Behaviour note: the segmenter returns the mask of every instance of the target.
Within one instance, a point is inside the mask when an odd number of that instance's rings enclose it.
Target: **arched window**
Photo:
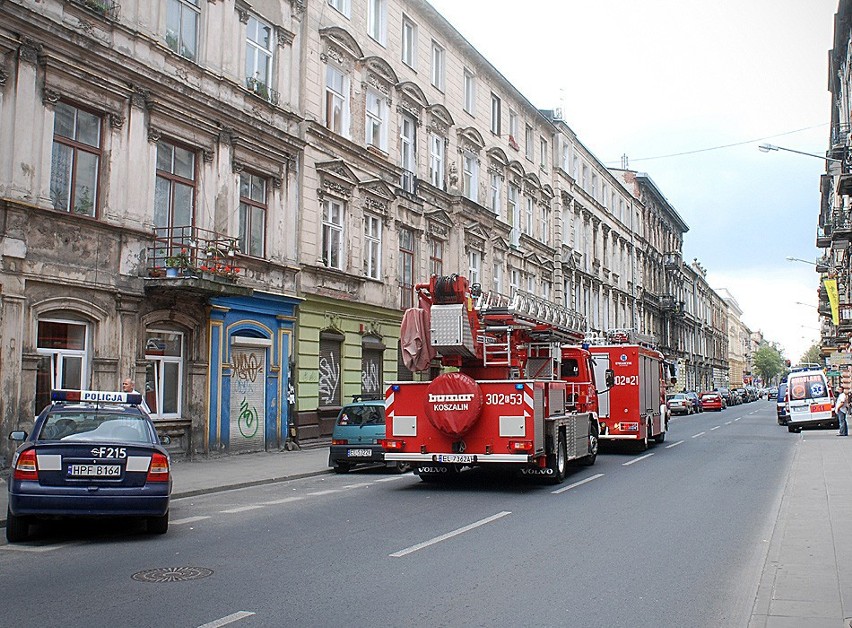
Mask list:
[[[88,385],[89,361],[89,327],[85,322],[53,318],[46,318],[38,320],[37,343],[37,353],[43,357],[37,368],[35,414],[39,413],[50,401],[50,391],[54,389],[81,390]]]

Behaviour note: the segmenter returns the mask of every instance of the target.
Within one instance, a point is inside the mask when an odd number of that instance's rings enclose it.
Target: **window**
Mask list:
[[[413,306],[414,272],[415,243],[413,230],[406,228],[402,228],[399,232],[399,270],[400,303],[401,309],[407,309]]]
[[[42,319],[38,321],[37,342],[37,353],[44,358],[38,362],[36,377],[36,393],[34,414],[38,414],[46,406],[50,403],[50,392],[54,389],[81,390],[88,385],[89,360],[88,349],[88,326],[84,323],[75,321],[51,319]]]
[[[511,138],[517,141],[518,135],[518,118],[517,113],[510,109],[509,112],[509,123],[508,132]]]
[[[584,191],[589,192],[589,167],[585,164],[583,164],[582,169],[582,174],[581,187]]]
[[[368,89],[366,99],[366,144],[387,152],[387,121],[388,109],[386,101],[383,95],[373,89]]]
[[[411,116],[403,114],[401,122],[400,137],[400,165],[406,171],[413,174],[416,170],[416,121]]]
[[[482,253],[477,250],[470,250],[468,254],[469,264],[469,270],[468,279],[470,284],[480,284],[481,265],[482,259]]]
[[[402,62],[412,68],[416,68],[416,37],[417,33],[416,26],[408,17],[404,16],[402,24]]]
[[[54,209],[94,217],[97,211],[101,132],[102,122],[100,117],[64,103],[58,102],[55,109],[53,146],[52,151],[50,191]]]
[[[509,296],[514,297],[520,287],[520,270],[511,267],[510,272],[510,292]]]
[[[197,56],[198,25],[200,13],[200,0],[167,0],[166,25],[166,44],[173,51],[190,60],[195,60]]]
[[[501,131],[501,99],[492,93],[491,96],[491,132],[500,137]]]
[[[334,199],[326,199],[323,203],[323,224],[321,257],[324,265],[331,268],[342,269],[343,257],[344,207],[343,203]]]
[[[478,161],[476,157],[473,153],[466,152],[463,156],[463,195],[470,200],[478,202]]]
[[[519,194],[519,189],[515,184],[510,184],[508,188],[507,211],[507,218],[511,227],[510,237],[512,246],[518,246],[520,237],[520,209],[518,200]]]
[[[379,395],[383,393],[383,355],[385,346],[379,337],[371,335],[365,335],[362,339],[361,380],[361,391],[362,395]]]
[[[172,227],[191,226],[193,222],[196,160],[195,154],[191,151],[161,140],[157,145],[157,162],[155,196],[154,219],[154,227]]]
[[[348,18],[350,17],[350,0],[328,0],[328,4],[342,14]]]
[[[365,215],[365,231],[364,235],[365,239],[364,254],[364,272],[367,277],[374,279],[381,279],[381,255],[382,225],[380,217],[369,215]]]
[[[444,90],[445,78],[445,53],[444,48],[434,41],[432,43],[432,64],[431,81],[432,85],[442,91]]]
[[[498,293],[502,293],[503,273],[503,266],[501,261],[495,261],[493,265],[493,287],[494,291]]]
[[[527,159],[532,160],[534,155],[534,136],[532,127],[529,125],[525,125],[525,155]]]
[[[501,205],[502,185],[503,177],[497,172],[490,172],[490,209],[499,219],[501,210]]]
[[[343,335],[332,330],[325,330],[320,333],[318,380],[319,407],[331,406],[341,406],[341,346],[344,339]]]
[[[540,163],[542,168],[548,168],[548,141],[544,138],[540,138]]]
[[[183,334],[177,331],[149,329],[146,333],[145,358],[147,363],[146,368],[145,399],[153,419],[178,418],[181,406],[183,366]]]
[[[465,68],[463,75],[464,105],[464,110],[471,115],[475,115],[475,79],[471,70]]]
[[[550,245],[550,233],[551,211],[549,207],[543,204],[541,205],[540,220],[541,220],[540,229],[541,242],[547,245]]]
[[[550,301],[552,292],[552,282],[545,280],[543,280],[542,284],[542,288],[541,295],[545,300]]]
[[[570,173],[570,145],[566,142],[562,148],[562,160],[561,167],[566,173]]]
[[[434,238],[430,240],[430,252],[429,269],[430,275],[443,276],[443,258],[444,242]]]
[[[435,134],[431,134],[429,143],[430,149],[429,163],[430,175],[430,181],[434,187],[444,190],[444,178],[445,173],[444,164],[445,146],[446,142],[445,138]]]
[[[595,200],[599,200],[598,191],[598,177],[596,174],[592,174],[591,179],[591,195]]]
[[[348,137],[349,103],[349,79],[338,69],[329,65],[326,69],[326,91],[325,126],[330,130],[338,134]]]
[[[387,0],[368,0],[368,12],[367,16],[368,30],[369,36],[384,46],[386,43]]]
[[[269,101],[270,95],[272,64],[272,30],[271,26],[260,21],[250,15],[247,27],[246,58],[246,80],[248,89]]]
[[[254,174],[243,172],[240,176],[239,236],[239,245],[242,253],[261,258],[265,256],[265,229],[267,213],[267,179]]]
[[[533,294],[537,292],[535,288],[536,279],[534,273],[528,273],[526,276],[526,291]]]
[[[533,232],[534,208],[535,204],[533,198],[529,196],[525,196],[525,209],[523,225],[523,233],[532,236]]]

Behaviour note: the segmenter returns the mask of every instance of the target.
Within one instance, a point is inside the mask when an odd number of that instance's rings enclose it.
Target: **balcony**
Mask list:
[[[684,302],[677,300],[675,296],[671,295],[664,295],[660,297],[660,307],[662,311],[670,313],[676,316],[682,316],[684,313]]]
[[[816,248],[828,248],[831,244],[831,226],[825,226],[827,227],[818,228],[816,238]]]
[[[680,269],[682,265],[682,258],[680,252],[669,252],[664,255],[663,261],[665,270],[670,271],[676,271]]]
[[[146,291],[178,290],[208,296],[250,296],[253,292],[252,288],[240,285],[241,277],[245,277],[246,269],[238,264],[236,258],[239,248],[237,239],[214,232],[189,226],[156,228],[153,243],[147,250],[147,268]]]
[[[280,95],[277,91],[272,89],[264,82],[252,77],[246,77],[246,83],[247,89],[264,100],[276,106],[279,104]]]
[[[831,260],[829,256],[824,255],[816,260],[816,272],[821,273],[826,273],[830,271],[831,267]]]

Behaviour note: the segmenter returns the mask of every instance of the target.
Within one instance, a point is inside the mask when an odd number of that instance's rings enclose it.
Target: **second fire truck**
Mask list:
[[[481,293],[475,284],[472,289],[464,277],[432,277],[429,283],[415,286],[421,307],[406,311],[401,332],[403,359],[412,370],[423,370],[437,353],[444,367],[456,367],[431,381],[390,383],[386,391],[386,416],[385,461],[409,462],[424,481],[444,479],[465,467],[510,467],[528,475],[539,475],[558,483],[564,480],[570,460],[592,465],[598,453],[598,399],[591,353],[579,346],[583,338],[582,320],[576,313],[522,291],[510,299],[495,293]],[[603,373],[607,387],[612,386],[612,373]]]

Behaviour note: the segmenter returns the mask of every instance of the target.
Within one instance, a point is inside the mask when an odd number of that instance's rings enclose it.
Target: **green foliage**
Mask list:
[[[754,369],[764,382],[770,382],[786,371],[784,358],[776,347],[768,344],[764,344],[754,353]]]
[[[820,349],[818,344],[814,343],[814,344],[810,346],[802,356],[800,362],[805,363],[818,363],[824,365]]]

